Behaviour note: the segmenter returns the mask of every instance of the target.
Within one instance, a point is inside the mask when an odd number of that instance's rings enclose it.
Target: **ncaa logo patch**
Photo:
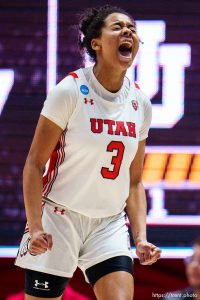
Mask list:
[[[80,88],[81,93],[85,95],[87,95],[89,92],[89,88],[85,85],[81,85]]]
[[[138,103],[137,100],[132,100],[132,105],[135,111],[137,111],[138,107]]]

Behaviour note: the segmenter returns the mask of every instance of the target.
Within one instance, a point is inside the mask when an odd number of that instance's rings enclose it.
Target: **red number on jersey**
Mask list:
[[[114,167],[113,170],[109,170],[109,168],[103,167],[102,166],[101,173],[104,178],[115,180],[119,174],[120,169],[122,161],[125,148],[124,144],[122,142],[118,141],[113,141],[108,144],[107,149],[108,152],[112,152],[115,150],[117,150],[117,155],[112,157],[112,159],[111,164],[115,166]]]

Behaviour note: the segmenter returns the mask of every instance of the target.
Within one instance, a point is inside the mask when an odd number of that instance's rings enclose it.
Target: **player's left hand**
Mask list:
[[[136,248],[136,253],[140,261],[140,264],[145,265],[150,265],[154,263],[159,259],[161,255],[161,251],[160,248],[159,248],[151,243],[150,243],[146,241],[141,241],[137,243]]]

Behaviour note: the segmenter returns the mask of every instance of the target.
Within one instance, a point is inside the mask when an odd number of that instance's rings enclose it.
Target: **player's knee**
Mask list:
[[[110,300],[133,300],[134,294],[132,289],[127,289],[127,287],[119,287],[111,289],[105,289],[102,287],[101,289],[94,287],[94,291],[96,296],[97,296],[97,299],[105,300],[109,299]]]
[[[133,300],[134,294],[134,293],[131,288],[129,291],[129,289],[127,290],[126,288],[126,291],[123,287],[122,289],[118,291],[118,295],[120,296],[117,296],[116,300]]]

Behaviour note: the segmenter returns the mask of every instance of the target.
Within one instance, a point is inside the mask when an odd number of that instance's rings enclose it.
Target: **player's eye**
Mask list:
[[[136,33],[137,32],[135,27],[133,26],[129,26],[129,28],[132,32]]]
[[[121,26],[119,25],[114,25],[113,28],[115,30],[120,30],[121,28]]]

